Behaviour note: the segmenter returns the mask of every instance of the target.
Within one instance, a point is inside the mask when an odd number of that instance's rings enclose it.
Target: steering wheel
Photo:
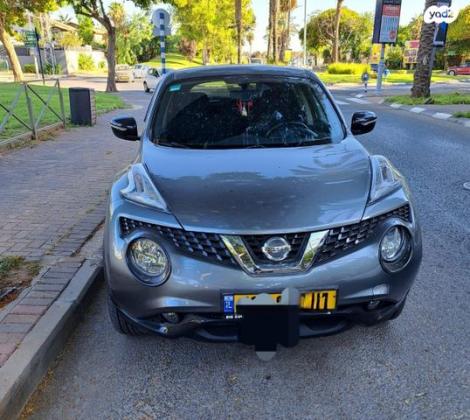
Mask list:
[[[300,128],[306,132],[308,134],[316,138],[318,137],[318,133],[315,132],[308,127],[305,123],[298,121],[288,121],[286,122],[282,122],[276,125],[267,131],[266,136],[268,139],[275,132],[282,128],[289,129],[287,128],[291,126],[291,127]],[[302,142],[304,141],[303,139]]]

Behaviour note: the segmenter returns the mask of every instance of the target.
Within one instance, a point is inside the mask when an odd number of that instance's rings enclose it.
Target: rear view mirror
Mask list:
[[[354,113],[352,117],[351,126],[351,132],[355,135],[359,135],[367,133],[373,130],[375,126],[377,118],[376,113],[369,111],[360,111]]]
[[[125,140],[134,141],[139,140],[137,125],[136,120],[132,117],[117,117],[111,121],[111,127],[113,134],[117,137]]]

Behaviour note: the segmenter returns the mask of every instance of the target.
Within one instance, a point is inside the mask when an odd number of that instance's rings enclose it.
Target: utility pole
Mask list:
[[[303,64],[305,68],[307,65],[307,0],[304,0],[304,23],[303,42]]]

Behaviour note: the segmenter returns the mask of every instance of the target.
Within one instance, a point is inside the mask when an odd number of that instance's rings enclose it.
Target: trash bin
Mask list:
[[[95,93],[94,89],[84,88],[69,88],[69,96],[71,119],[71,123],[75,125],[96,125],[96,110]]]

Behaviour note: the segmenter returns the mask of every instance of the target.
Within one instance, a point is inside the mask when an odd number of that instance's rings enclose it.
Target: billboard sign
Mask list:
[[[411,40],[405,42],[405,46],[403,60],[404,64],[416,64],[417,62],[418,53],[419,47],[419,40]]]
[[[377,0],[376,5],[376,9],[374,23],[374,29],[372,42],[375,43],[388,44],[392,44],[396,43],[398,33],[401,8],[401,0]]]
[[[30,48],[36,48],[37,46],[37,39],[36,34],[34,30],[26,30],[23,32],[24,36],[24,41],[25,47]]]

